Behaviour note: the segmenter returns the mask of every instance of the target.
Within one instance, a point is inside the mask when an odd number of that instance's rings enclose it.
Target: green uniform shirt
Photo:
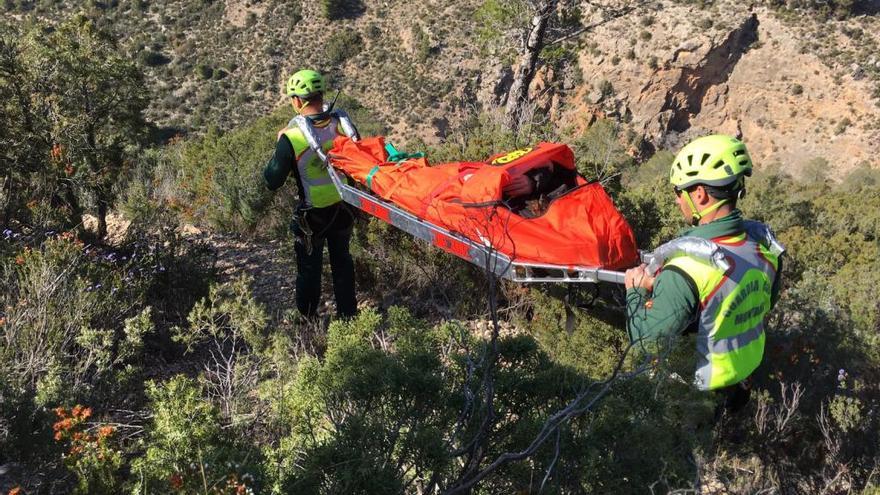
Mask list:
[[[627,307],[627,330],[631,341],[653,341],[682,333],[696,322],[699,309],[699,299],[693,281],[686,275],[673,269],[664,269],[655,279],[652,293],[640,288],[629,288],[626,293]],[[741,211],[735,209],[729,215],[706,224],[684,230],[680,235],[709,239],[740,234],[743,230],[743,223]],[[780,258],[776,277],[772,287],[771,304],[775,304],[779,296],[782,267],[782,259]],[[650,300],[651,304],[645,305]]]

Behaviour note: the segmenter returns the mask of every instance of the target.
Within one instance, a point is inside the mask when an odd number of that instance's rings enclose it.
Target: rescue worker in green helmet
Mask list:
[[[764,318],[777,301],[780,289],[783,250],[767,227],[757,222],[745,220],[736,204],[745,192],[745,178],[752,174],[752,161],[745,146],[740,140],[724,135],[711,135],[693,140],[679,152],[671,166],[670,179],[681,213],[692,225],[681,235],[709,240],[725,261],[724,268],[682,250],[668,257],[657,273],[648,273],[645,265],[628,270],[625,275],[627,294],[627,329],[632,342],[656,342],[685,333],[695,335],[697,364],[693,383],[700,389],[721,392],[727,410],[737,411],[747,402],[749,395],[747,379],[761,362],[765,345]]]
[[[264,169],[264,177],[270,191],[279,189],[290,174],[294,177],[299,199],[294,220],[291,226],[296,241],[294,246],[297,269],[295,298],[299,313],[308,318],[316,316],[320,301],[324,244],[328,249],[338,316],[352,317],[357,311],[353,262],[349,248],[355,216],[342,200],[331,179],[326,165],[310,145],[306,134],[312,134],[320,147],[325,151],[330,149],[334,138],[341,134],[357,134],[344,112],[328,109],[323,102],[327,84],[321,74],[312,70],[300,70],[288,78],[285,89],[293,107],[302,119],[295,119],[279,132],[274,154]]]

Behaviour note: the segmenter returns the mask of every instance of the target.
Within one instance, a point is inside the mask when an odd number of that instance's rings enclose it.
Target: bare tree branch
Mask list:
[[[592,409],[599,401],[607,395],[614,383],[623,379],[630,379],[643,373],[651,368],[650,361],[647,357],[634,371],[622,375],[621,371],[627,357],[635,343],[631,343],[620,357],[611,375],[602,382],[589,384],[582,392],[569,402],[567,406],[550,417],[528,447],[518,452],[509,452],[499,455],[493,462],[473,476],[468,479],[463,479],[457,484],[444,491],[443,495],[452,495],[467,492],[482,480],[507,463],[525,459],[533,455],[554,432],[564,423],[573,418],[581,415]],[[592,394],[593,390],[598,386],[599,390]]]

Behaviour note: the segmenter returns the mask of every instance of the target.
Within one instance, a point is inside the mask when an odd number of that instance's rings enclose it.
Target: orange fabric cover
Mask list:
[[[380,137],[367,138],[357,142],[340,135],[330,151],[331,160],[335,167],[362,184],[368,185],[374,194],[429,222],[461,234],[479,243],[488,244],[517,261],[573,266],[588,266],[618,269],[636,265],[639,259],[633,232],[599,183],[589,183],[578,175],[578,187],[553,201],[542,216],[527,219],[496,203],[501,200],[503,187],[515,176],[537,167],[546,167],[549,163],[571,169],[575,168],[573,152],[565,144],[545,143],[509,154],[492,156],[487,162],[455,162],[430,166],[425,158],[411,159],[398,163],[388,162],[384,139]]]

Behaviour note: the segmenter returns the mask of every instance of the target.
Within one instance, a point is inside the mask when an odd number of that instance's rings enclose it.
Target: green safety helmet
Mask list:
[[[296,96],[303,98],[307,98],[315,95],[324,93],[326,89],[325,81],[321,74],[313,70],[305,69],[295,73],[288,79],[285,87],[287,96],[292,97]]]
[[[673,162],[670,173],[670,182],[679,191],[698,184],[721,188],[728,186],[736,182],[741,182],[743,177],[752,175],[752,161],[744,143],[738,139],[725,135],[716,134],[699,138],[691,142],[680,151]]]

